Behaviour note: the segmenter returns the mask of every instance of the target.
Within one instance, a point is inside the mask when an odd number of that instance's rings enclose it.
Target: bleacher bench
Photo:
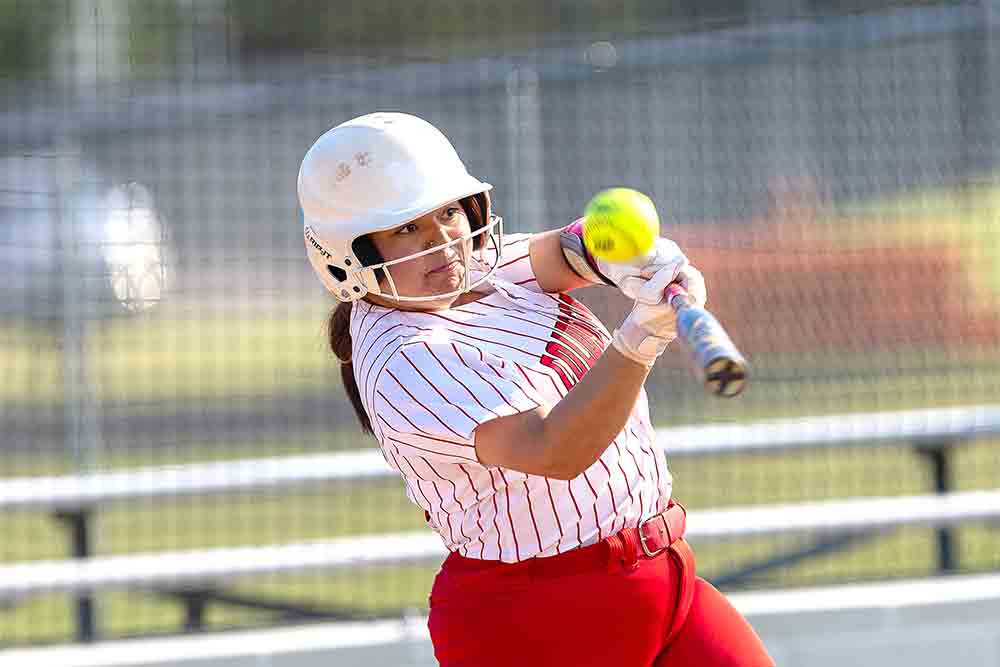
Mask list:
[[[77,639],[88,641],[96,637],[90,595],[110,589],[137,589],[174,592],[216,586],[235,578],[268,573],[285,573],[421,562],[439,562],[445,551],[438,537],[428,532],[352,537],[293,544],[93,557],[90,548],[89,522],[93,512],[111,503],[130,500],[266,490],[389,477],[394,474],[376,450],[356,452],[196,464],[94,474],[0,480],[0,511],[48,511],[68,520],[72,529],[74,560],[18,563],[0,566],[0,603],[50,591],[77,595]],[[961,408],[772,420],[747,424],[657,429],[657,436],[670,458],[774,452],[815,448],[909,443],[928,455],[934,471],[933,495],[856,499],[696,511],[689,518],[689,539],[694,543],[720,539],[808,533],[819,539],[815,544],[744,568],[716,584],[739,582],[759,572],[842,547],[861,536],[870,536],[901,526],[918,525],[938,527],[940,568],[946,570],[954,567],[949,527],[968,521],[1000,519],[1000,490],[955,492],[948,489],[947,453],[954,445],[1000,434],[1000,406],[989,405]],[[202,624],[205,595],[188,596],[187,628],[196,629]]]

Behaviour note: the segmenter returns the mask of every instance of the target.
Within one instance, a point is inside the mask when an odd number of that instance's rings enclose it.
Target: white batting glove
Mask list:
[[[677,270],[674,279],[665,284],[678,283],[687,293],[692,302],[699,307],[704,307],[707,301],[707,288],[703,274],[696,267],[686,262]],[[659,273],[653,275],[655,276],[644,284],[637,295],[636,300],[646,304],[657,303],[662,299],[665,286],[661,288],[663,277],[659,277]]]
[[[663,292],[670,283],[678,282],[685,288],[694,303],[702,307],[706,301],[707,292],[702,274],[690,264],[686,264],[676,271],[671,267],[664,267],[645,282],[640,289],[633,308],[613,334],[612,344],[622,355],[650,368],[666,348],[677,336],[676,315],[672,307],[664,298]]]
[[[663,299],[662,291],[666,284],[676,281],[697,299],[705,300],[704,280],[699,272],[688,264],[687,258],[675,242],[657,237],[651,250],[643,256],[626,263],[612,263],[592,255],[583,244],[583,221],[582,217],[561,230],[560,240],[564,256],[569,264],[577,274],[594,284],[606,284],[617,286],[626,296],[646,304],[657,304]],[[689,277],[684,270],[685,266],[691,268],[694,278],[689,286]],[[668,274],[671,278],[666,283],[662,282]],[[658,276],[656,282],[652,281],[653,276]]]
[[[560,241],[564,256],[571,268],[580,276],[593,284],[605,284],[619,287],[626,296],[634,299],[644,283],[661,269],[673,267],[675,271],[688,260],[675,242],[657,237],[649,253],[626,263],[612,263],[595,257],[583,244],[583,219],[581,218],[562,229],[560,235]]]
[[[672,276],[678,272],[681,267],[687,264],[687,258],[676,243],[668,239],[657,238],[648,253],[627,263],[613,263],[594,257],[598,270],[621,290],[623,294],[632,299],[639,299],[644,303],[656,303],[663,297],[655,298],[651,295],[646,296],[649,291],[643,288],[654,275],[665,270]],[[640,299],[640,292],[644,297]]]

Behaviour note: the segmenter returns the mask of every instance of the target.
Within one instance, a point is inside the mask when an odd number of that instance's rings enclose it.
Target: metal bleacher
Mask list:
[[[93,555],[89,544],[92,516],[113,502],[279,489],[394,476],[377,450],[185,465],[93,474],[0,480],[0,511],[42,511],[69,522],[73,559],[23,562],[0,566],[0,604],[44,593],[68,593],[77,597],[77,640],[92,641],[97,635],[90,596],[113,589],[178,592],[187,605],[186,630],[201,629],[205,605],[213,599],[212,591],[237,578],[267,573],[315,571],[440,561],[446,553],[440,539],[430,531],[341,538],[288,544],[105,556]],[[798,533],[814,537],[810,544],[713,580],[720,585],[746,580],[754,574],[847,546],[860,537],[871,537],[902,526],[920,525],[938,528],[939,569],[946,571],[954,568],[950,529],[961,522],[1000,520],[1000,490],[956,491],[948,487],[948,452],[962,443],[1000,435],[1000,405],[773,420],[734,425],[658,429],[657,434],[670,459],[835,447],[910,444],[927,456],[935,486],[925,495],[841,499],[830,501],[692,510],[687,534],[692,543]]]

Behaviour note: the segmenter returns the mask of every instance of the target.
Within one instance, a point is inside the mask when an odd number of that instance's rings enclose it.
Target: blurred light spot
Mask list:
[[[593,67],[600,70],[608,69],[616,65],[618,58],[616,48],[610,42],[604,41],[597,41],[588,46],[585,55],[586,61]]]
[[[167,263],[164,257],[166,251],[162,228],[149,191],[138,182],[112,188],[108,195],[108,213],[105,223],[104,253],[115,297],[125,309],[134,312],[146,310],[160,301],[166,289],[167,279]]]

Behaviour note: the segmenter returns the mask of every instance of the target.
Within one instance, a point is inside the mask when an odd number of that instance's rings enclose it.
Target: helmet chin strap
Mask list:
[[[387,294],[381,290],[374,295],[402,303],[431,302],[459,296],[472,290],[479,285],[489,280],[495,273],[500,263],[500,249],[503,245],[503,222],[501,217],[493,215],[487,225],[459,238],[401,258],[366,267],[365,270],[382,270],[391,292]],[[483,247],[478,250],[463,251],[463,261],[465,269],[462,287],[449,292],[422,296],[409,296],[400,294],[391,274],[389,267],[421,257],[461,243],[467,243],[482,233],[484,240]],[[488,265],[482,259],[484,253],[488,248],[492,249],[494,258],[492,264]],[[473,282],[471,275],[475,267],[482,275]]]

